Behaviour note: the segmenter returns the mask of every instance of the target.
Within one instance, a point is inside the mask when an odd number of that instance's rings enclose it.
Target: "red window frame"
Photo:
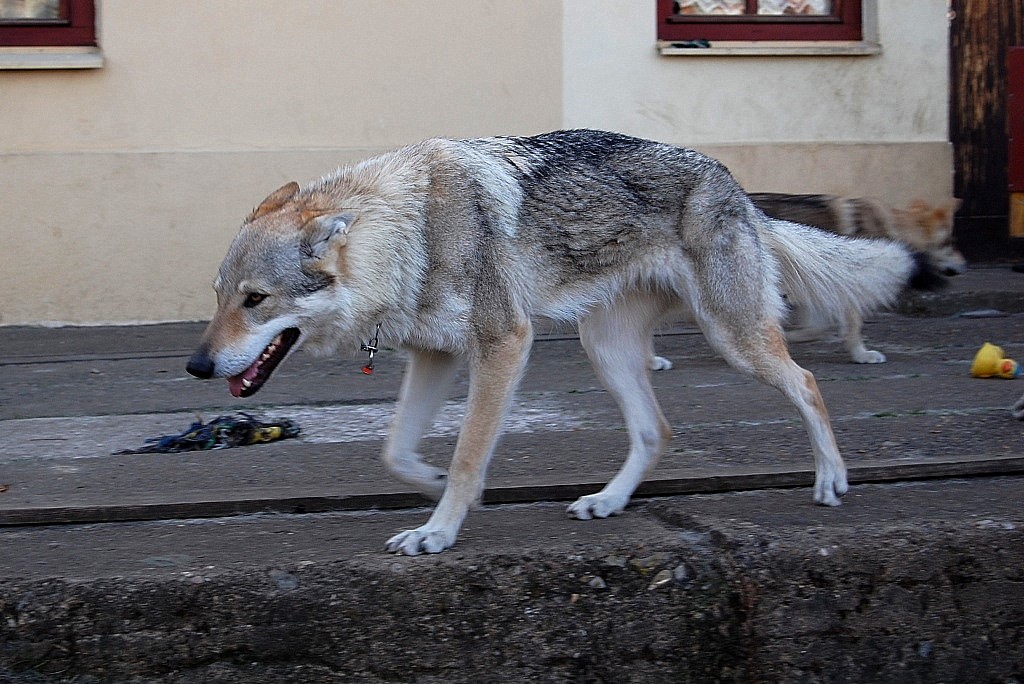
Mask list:
[[[861,0],[833,0],[833,12],[829,15],[814,16],[806,15],[756,15],[756,0],[747,0],[748,13],[743,15],[688,15],[678,14],[675,0],[657,0],[658,39],[664,41],[688,41],[697,40],[720,41],[859,41],[863,39]]]
[[[61,18],[56,20],[30,20],[0,23],[0,47],[51,47],[74,46],[96,46],[95,7],[95,0],[61,0]]]

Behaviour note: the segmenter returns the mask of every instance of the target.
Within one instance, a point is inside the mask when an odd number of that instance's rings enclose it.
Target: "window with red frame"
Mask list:
[[[705,41],[858,41],[863,40],[861,0],[657,0],[658,40],[670,42]]]
[[[95,0],[0,0],[0,47],[41,47],[96,46]]]

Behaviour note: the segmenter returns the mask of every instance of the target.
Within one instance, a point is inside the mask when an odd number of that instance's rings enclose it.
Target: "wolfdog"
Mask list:
[[[284,358],[301,346],[326,354],[343,347],[355,350],[378,328],[387,345],[408,350],[408,367],[382,460],[395,477],[441,499],[424,526],[397,534],[385,543],[389,551],[412,555],[450,548],[469,509],[482,494],[486,469],[530,351],[535,318],[575,322],[592,365],[624,415],[631,445],[622,468],[604,488],[569,505],[568,514],[582,520],[620,514],[672,434],[654,395],[647,369],[654,327],[665,319],[683,315],[698,323],[713,348],[736,368],[778,389],[796,407],[809,435],[815,468],[814,500],[834,507],[848,488],[847,477],[814,376],[791,360],[780,325],[785,307],[782,292],[824,288],[835,293],[807,295],[828,302],[857,279],[871,279],[871,297],[889,299],[912,278],[925,274],[907,250],[891,243],[849,239],[764,217],[721,163],[690,150],[607,132],[572,130],[527,137],[427,140],[337,171],[304,187],[292,182],[272,193],[249,215],[229,249],[216,278],[217,309],[186,369],[194,376],[226,378],[232,395],[246,397],[257,392]],[[424,463],[415,450],[447,393],[461,361],[469,366],[467,413],[447,472]]]

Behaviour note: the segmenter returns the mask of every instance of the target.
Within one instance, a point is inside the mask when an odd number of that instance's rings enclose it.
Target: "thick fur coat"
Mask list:
[[[245,221],[222,264],[215,285],[219,307],[187,368],[194,376],[227,378],[232,394],[254,394],[285,357],[300,346],[324,353],[358,347],[380,323],[382,343],[408,350],[409,364],[383,460],[397,477],[441,499],[425,525],[396,534],[386,548],[401,553],[437,552],[451,546],[469,509],[483,491],[486,468],[530,349],[536,318],[575,322],[595,371],[623,410],[631,446],[622,469],[605,488],[570,505],[569,514],[582,519],[619,514],[672,435],[651,388],[647,370],[653,328],[667,318],[685,316],[697,322],[714,348],[733,366],[779,389],[800,413],[809,434],[815,466],[814,500],[833,506],[847,489],[846,475],[814,377],[791,361],[780,325],[787,307],[783,294],[825,307],[844,298],[858,276],[872,279],[871,297],[883,304],[895,295],[916,270],[909,252],[887,243],[858,242],[766,218],[719,162],[691,150],[606,132],[576,130],[525,138],[433,139],[340,170],[303,188],[292,182],[271,195]],[[451,385],[457,366],[469,366],[470,386],[464,425],[447,472],[423,463],[415,449]]]

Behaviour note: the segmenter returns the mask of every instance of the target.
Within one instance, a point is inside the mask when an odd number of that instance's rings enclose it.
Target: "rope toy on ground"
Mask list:
[[[293,421],[285,419],[277,419],[266,422],[260,421],[245,413],[238,413],[232,415],[220,416],[206,423],[200,420],[193,422],[189,428],[180,434],[146,439],[146,445],[138,449],[117,451],[116,454],[173,453],[203,450],[224,449],[297,437],[301,430]]]

